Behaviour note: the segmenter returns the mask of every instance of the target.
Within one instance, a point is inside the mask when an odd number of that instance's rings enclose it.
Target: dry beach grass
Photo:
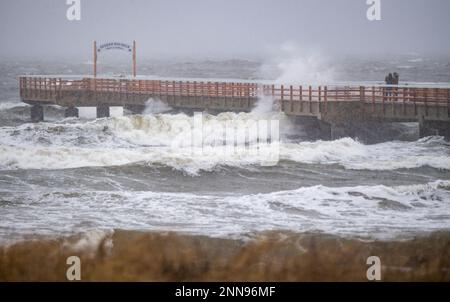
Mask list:
[[[82,266],[81,273],[83,281],[366,281],[367,257],[376,255],[382,259],[382,281],[450,281],[450,233],[440,232],[404,241],[365,241],[318,234],[297,234],[285,232],[273,232],[256,235],[252,240],[219,239],[200,236],[183,235],[172,233],[158,233],[117,230],[105,236],[97,236],[97,241],[87,240],[84,234],[65,238],[35,238],[0,248],[0,281],[66,281],[67,257],[76,255],[80,257]]]

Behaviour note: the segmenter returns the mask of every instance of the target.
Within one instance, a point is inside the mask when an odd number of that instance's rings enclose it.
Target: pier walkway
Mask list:
[[[375,121],[380,122],[419,122],[421,136],[438,135],[450,137],[450,88],[440,87],[403,86],[363,85],[343,85],[309,86],[269,84],[261,84],[250,82],[235,82],[189,81],[129,78],[95,78],[91,77],[75,78],[67,78],[47,76],[21,76],[20,81],[20,96],[22,101],[32,105],[31,114],[32,121],[36,122],[44,120],[43,105],[54,104],[66,107],[66,117],[78,116],[78,107],[96,107],[98,118],[109,116],[109,106],[121,106],[136,113],[142,112],[149,98],[158,99],[177,109],[209,111],[213,112],[228,111],[250,111],[261,96],[271,97],[278,104],[281,111],[290,116],[316,118],[328,132],[333,130],[333,125],[341,125],[351,122]]]

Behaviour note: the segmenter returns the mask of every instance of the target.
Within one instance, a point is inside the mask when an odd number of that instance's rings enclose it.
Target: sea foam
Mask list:
[[[73,120],[56,123],[25,124],[17,127],[0,127],[0,169],[61,169],[91,166],[109,166],[139,163],[165,165],[195,174],[203,170],[212,171],[214,167],[223,165],[239,167],[258,164],[260,160],[238,150],[233,153],[222,152],[225,146],[216,146],[212,153],[197,152],[201,145],[193,144],[192,136],[200,134],[192,132],[193,118],[184,114],[150,114],[118,117],[88,121]],[[389,170],[417,168],[427,166],[438,169],[450,170],[450,149],[448,144],[442,137],[431,137],[412,142],[395,141],[371,145],[365,145],[351,138],[344,138],[332,141],[294,142],[288,139],[284,129],[290,132],[295,130],[290,127],[288,118],[280,113],[224,113],[217,115],[203,114],[203,144],[213,144],[215,138],[220,137],[226,125],[231,125],[236,129],[248,129],[251,124],[260,119],[278,120],[280,124],[280,143],[271,145],[270,148],[279,148],[279,160],[308,164],[338,164],[346,169],[363,170]],[[250,144],[258,144],[258,136],[247,136],[246,141]],[[175,148],[173,144],[175,140],[182,141],[182,146]]]

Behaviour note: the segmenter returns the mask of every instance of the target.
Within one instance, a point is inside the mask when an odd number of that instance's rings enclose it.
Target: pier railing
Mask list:
[[[201,97],[214,98],[256,98],[263,95],[272,97],[278,101],[336,102],[355,101],[369,103],[405,103],[424,104],[432,106],[446,106],[450,108],[450,88],[433,88],[398,86],[343,86],[333,85],[323,86],[265,85],[254,83],[197,81],[185,81],[126,79],[108,79],[96,78],[68,79],[52,77],[20,77],[20,91],[22,99],[45,100],[59,98],[65,91],[80,92],[105,93],[115,93],[127,95],[177,96]]]

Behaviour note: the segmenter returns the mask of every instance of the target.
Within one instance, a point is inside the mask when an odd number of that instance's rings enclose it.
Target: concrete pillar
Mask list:
[[[31,121],[34,122],[39,122],[44,120],[44,111],[43,107],[39,104],[36,104],[31,107]]]
[[[349,132],[350,127],[348,127],[348,125],[341,123],[332,123],[330,129],[330,135],[332,140],[335,140],[346,137],[353,137],[353,135],[349,133],[350,131]]]
[[[75,106],[71,106],[65,109],[65,115],[66,119],[68,117],[79,117],[79,112],[78,108],[74,107]]]
[[[374,143],[389,140],[388,137],[391,137],[388,128],[381,123],[370,121],[338,121],[331,123],[331,139],[335,140],[347,137],[361,141],[367,143]]]
[[[311,116],[296,116],[289,119],[300,128],[298,134],[289,134],[289,137],[292,139],[323,140],[331,140],[331,124]]]
[[[427,121],[423,119],[422,118],[419,122],[419,135],[422,139],[422,137],[433,136],[442,136],[446,138],[448,140],[450,140],[450,122],[446,121]]]
[[[332,125],[331,124],[321,120],[318,120],[318,126],[320,138],[322,140],[329,140],[333,139]]]
[[[111,117],[110,116],[110,109],[109,105],[105,104],[101,104],[97,106],[97,118]]]
[[[145,105],[125,105],[124,108],[125,110],[129,111],[133,114],[141,114],[143,113],[145,109]]]

